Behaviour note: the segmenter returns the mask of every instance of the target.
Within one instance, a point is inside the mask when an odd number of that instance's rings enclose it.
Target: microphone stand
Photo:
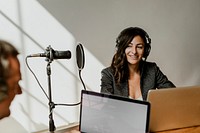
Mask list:
[[[49,131],[51,132],[55,131],[55,127],[53,117],[53,110],[55,107],[55,105],[53,101],[52,101],[51,86],[51,68],[50,63],[52,63],[53,59],[53,55],[52,50],[53,50],[50,46],[48,47],[47,47],[46,51],[48,56],[46,58],[47,63],[48,61],[46,69],[47,71],[48,81],[49,97],[49,114],[50,112],[49,117]]]

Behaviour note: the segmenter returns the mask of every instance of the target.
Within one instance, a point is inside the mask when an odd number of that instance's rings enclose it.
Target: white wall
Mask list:
[[[75,50],[77,41],[82,42],[85,48],[86,60],[85,68],[82,73],[83,79],[88,89],[96,91],[100,90],[100,72],[103,67],[108,66],[114,53],[115,39],[121,30],[129,26],[139,26],[144,28],[149,34],[152,39],[152,49],[148,61],[155,61],[169,78],[178,86],[185,86],[200,85],[200,64],[199,60],[200,54],[199,50],[200,48],[199,42],[200,26],[199,28],[200,18],[200,0],[194,0],[187,1],[177,0],[154,0],[150,1],[142,0],[100,0],[102,1],[86,0],[79,1],[71,0],[38,0],[38,2],[34,0],[0,0],[0,39],[6,39],[15,45],[21,53],[20,57],[23,77],[22,85],[23,89],[23,95],[17,96],[12,106],[12,113],[11,117],[26,130],[30,132],[44,129],[48,129],[48,117],[49,113],[48,106],[48,100],[45,96],[31,73],[25,64],[25,57],[30,54],[43,52],[46,47],[50,45],[56,50],[70,50],[72,53],[72,58],[69,60],[63,60],[55,61],[51,64],[52,68],[52,85],[53,101],[56,103],[71,103],[80,101],[80,90],[83,88],[78,78],[78,73],[75,56]],[[75,107],[56,107],[54,110],[54,119],[57,127],[63,125],[73,122],[78,121],[79,106]],[[46,91],[48,91],[46,69],[46,63],[45,58],[29,58],[28,62]],[[9,17],[15,23],[9,22]]]
[[[55,104],[64,103],[76,103],[80,101],[80,91],[83,87],[78,77],[78,68],[76,64],[76,48],[77,42],[73,35],[55,19],[35,0],[9,0],[0,2],[0,26],[1,34],[0,38],[9,41],[17,47],[21,53],[19,57],[21,65],[22,76],[22,80],[21,84],[23,89],[23,93],[21,96],[17,96],[11,107],[11,120],[16,122],[16,125],[20,125],[24,128],[25,132],[32,132],[49,128],[49,113],[48,100],[37,83],[32,74],[27,68],[25,61],[26,55],[37,53],[43,53],[45,48],[50,45],[53,49],[62,51],[66,50],[70,50],[72,54],[72,58],[68,60],[55,60],[51,63],[52,99]],[[85,82],[87,89],[97,91],[100,89],[100,70],[104,67],[85,47],[85,56],[87,56],[85,68],[82,71],[83,79]],[[73,122],[77,122],[79,119],[78,115],[79,113],[79,106],[71,107],[56,106],[53,113],[54,117],[55,126],[58,127],[62,125],[66,125]],[[48,85],[46,67],[48,62],[43,58],[28,58],[28,63],[36,75],[42,86],[48,95]],[[11,124],[12,128],[4,129],[4,132],[22,132],[15,129],[15,124]],[[5,127],[4,125],[9,122],[9,118],[2,121],[1,120],[0,127]],[[95,73],[99,70],[99,74]],[[93,65],[86,65],[91,64]]]
[[[97,0],[57,0],[38,0],[50,13],[80,41],[88,48],[91,52],[104,66],[108,66],[110,63],[114,52],[115,40],[121,30],[129,26],[138,26],[144,28],[148,33],[152,40],[152,49],[148,61],[155,61],[169,78],[178,86],[200,85],[200,64],[199,60],[200,52],[199,53],[200,47],[199,43],[200,27],[199,25],[200,21],[200,0]]]

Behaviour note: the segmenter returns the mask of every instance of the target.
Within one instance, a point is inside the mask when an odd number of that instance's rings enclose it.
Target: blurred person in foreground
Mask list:
[[[11,44],[10,43],[3,40],[0,40],[0,119],[2,119],[9,116],[10,114],[10,106],[16,95],[22,93],[21,87],[19,86],[19,82],[21,79],[20,65],[19,61],[17,57],[19,53],[15,47]]]

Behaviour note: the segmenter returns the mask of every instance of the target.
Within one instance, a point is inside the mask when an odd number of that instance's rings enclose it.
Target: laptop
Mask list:
[[[154,90],[150,90],[148,93],[147,101],[149,101],[151,105],[150,131],[154,132],[168,130],[182,128],[195,126],[200,125],[200,86],[193,86],[189,87],[184,87],[170,88]]]
[[[118,96],[105,94],[97,92],[92,91],[82,90],[81,95],[80,117],[80,119],[79,130],[83,133],[127,133],[131,132],[138,133],[147,133],[149,130],[149,123],[150,107],[150,103],[146,101],[140,101]]]

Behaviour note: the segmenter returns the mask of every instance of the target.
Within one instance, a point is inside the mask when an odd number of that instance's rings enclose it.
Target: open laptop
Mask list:
[[[149,130],[149,124],[150,106],[149,102],[135,100],[127,98],[111,95],[90,91],[82,90],[81,95],[80,119],[79,130],[83,133],[127,133],[131,132],[136,133],[147,133]]]
[[[200,86],[194,86],[190,87],[185,87],[171,88],[154,90],[150,90],[148,94],[147,101],[149,101],[151,105],[150,131],[156,132],[157,131],[169,130],[174,129],[188,127],[199,125],[200,125]]]

